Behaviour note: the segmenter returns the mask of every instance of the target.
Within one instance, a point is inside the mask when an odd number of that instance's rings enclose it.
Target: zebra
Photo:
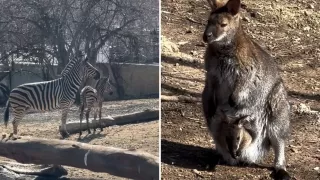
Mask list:
[[[86,116],[87,130],[89,135],[91,133],[88,120],[89,119],[89,115],[92,109],[94,110],[94,120],[95,122],[97,115],[98,110],[99,112],[99,126],[101,131],[103,131],[103,128],[101,122],[101,115],[102,105],[104,98],[103,93],[107,90],[111,96],[113,93],[111,87],[111,85],[108,77],[101,77],[97,82],[95,88],[94,88],[90,86],[86,86],[81,90],[80,97],[80,102],[81,100],[80,107],[80,129],[79,136],[80,138],[82,134],[82,130],[81,128],[84,110],[86,109]],[[96,129],[96,126],[94,126],[94,133]]]
[[[9,120],[9,107],[10,107],[14,118],[12,122],[13,126],[13,134],[16,135],[18,131],[18,125],[28,110],[35,110],[41,112],[50,111],[56,109],[62,109],[61,126],[60,133],[63,139],[69,135],[66,128],[66,122],[68,113],[70,106],[74,103],[76,95],[81,83],[86,79],[92,77],[97,80],[101,77],[99,71],[90,64],[87,57],[83,58],[75,58],[69,62],[61,73],[61,77],[50,81],[46,81],[33,83],[28,83],[20,85],[13,89],[10,93],[9,98],[6,104],[6,109],[4,115],[4,121],[6,128]]]

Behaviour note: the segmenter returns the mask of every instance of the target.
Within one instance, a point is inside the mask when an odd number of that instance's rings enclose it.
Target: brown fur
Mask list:
[[[224,151],[229,151],[230,155],[234,158],[236,158],[245,148],[249,146],[253,139],[248,130],[245,129],[248,125],[246,121],[245,122],[245,117],[235,118],[236,117],[227,116],[224,112],[220,112],[220,117],[221,121],[217,124],[218,128],[217,133],[219,135],[216,140],[216,143],[222,148],[226,150]]]
[[[212,9],[217,9],[224,6],[228,1],[229,0],[207,0],[208,3]]]
[[[279,74],[277,65],[271,56],[264,50],[243,31],[240,20],[240,0],[229,0],[224,6],[217,8],[211,5],[212,9],[206,28],[203,34],[203,40],[208,43],[205,55],[205,65],[206,75],[205,86],[202,95],[202,102],[204,114],[208,127],[216,143],[217,149],[230,164],[236,164],[237,161],[229,155],[228,150],[233,156],[239,148],[235,145],[241,145],[241,141],[234,142],[234,138],[240,136],[252,138],[251,143],[243,143],[244,147],[249,146],[240,156],[242,160],[252,163],[256,162],[263,158],[272,146],[275,153],[274,166],[276,170],[276,176],[283,180],[290,179],[290,175],[286,172],[285,151],[285,143],[289,135],[290,119],[290,107],[287,98],[287,94],[282,80]],[[219,108],[230,112],[233,117],[242,117],[247,116],[245,119],[251,127],[242,129],[234,125],[220,123],[219,116],[216,116]],[[249,132],[249,136],[241,133]]]

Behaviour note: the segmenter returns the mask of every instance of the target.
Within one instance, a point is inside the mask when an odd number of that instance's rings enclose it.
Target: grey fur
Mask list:
[[[205,65],[206,75],[205,86],[202,95],[203,109],[205,118],[209,129],[214,139],[218,139],[217,128],[217,124],[221,121],[217,115],[217,109],[222,109],[237,117],[249,116],[245,119],[250,122],[250,129],[248,129],[252,134],[253,139],[250,147],[245,150],[248,152],[242,152],[241,159],[249,163],[253,163],[259,161],[268,151],[271,146],[275,152],[274,166],[277,172],[286,172],[285,151],[285,143],[289,135],[290,117],[290,107],[287,98],[287,94],[276,64],[272,57],[255,42],[243,32],[240,23],[236,28],[236,33],[233,31],[224,39],[218,42],[214,42],[210,41],[207,47],[205,55]],[[208,23],[204,35],[204,40],[208,42],[207,35],[214,25]],[[224,159],[233,165],[238,162],[230,156],[224,154]],[[228,151],[223,147],[216,146],[220,151]],[[215,13],[228,13],[220,9]],[[279,179],[285,179],[290,176],[286,174]],[[215,15],[213,10],[211,17]]]

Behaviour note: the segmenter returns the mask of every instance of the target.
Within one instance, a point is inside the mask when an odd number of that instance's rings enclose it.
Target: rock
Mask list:
[[[294,153],[297,153],[299,151],[297,149],[293,148],[289,149]]]
[[[192,31],[193,30],[189,29],[185,32],[188,33],[192,33]]]
[[[198,51],[191,51],[190,54],[195,55],[199,54],[196,52]]]
[[[305,31],[309,31],[311,28],[308,26],[307,26],[302,29]]]
[[[244,17],[241,19],[247,22],[250,22],[250,19],[247,17]]]
[[[309,4],[308,7],[308,8],[313,9],[314,9],[314,5],[313,4]]]
[[[307,16],[308,16],[312,13],[308,11],[304,11],[304,15]]]
[[[320,167],[315,167],[314,169],[315,171],[319,171],[320,169]]]

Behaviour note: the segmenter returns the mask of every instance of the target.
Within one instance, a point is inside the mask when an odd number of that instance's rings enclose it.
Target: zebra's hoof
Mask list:
[[[62,137],[62,139],[70,137],[69,136],[69,134],[68,133],[64,131],[60,131],[60,133]]]

